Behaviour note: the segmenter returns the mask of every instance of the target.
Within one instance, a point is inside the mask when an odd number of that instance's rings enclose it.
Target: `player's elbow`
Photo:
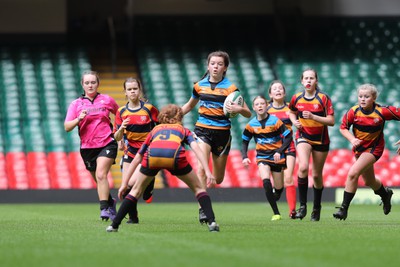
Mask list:
[[[327,125],[330,126],[334,126],[335,124],[335,120],[333,116],[329,116],[328,118],[329,118],[327,122]]]
[[[64,125],[64,129],[66,132],[70,132],[73,128],[72,129],[69,125],[65,124]]]
[[[333,122],[330,122],[326,125],[330,126],[334,126],[335,125],[335,121],[331,121]]]

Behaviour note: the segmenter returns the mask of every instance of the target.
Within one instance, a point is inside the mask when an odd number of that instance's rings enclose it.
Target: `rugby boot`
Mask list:
[[[337,212],[333,214],[333,217],[340,220],[346,220],[347,216],[347,209],[342,206],[341,207],[337,207],[338,209],[338,211]]]
[[[295,218],[297,219],[301,219],[301,220],[306,216],[307,212],[307,206],[305,205],[301,205],[299,209],[296,212]]]

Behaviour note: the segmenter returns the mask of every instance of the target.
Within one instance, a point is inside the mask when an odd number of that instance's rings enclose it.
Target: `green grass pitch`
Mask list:
[[[153,266],[191,266],[211,267],[216,266],[308,266],[400,266],[400,210],[395,205],[388,216],[383,215],[382,207],[375,205],[352,205],[349,211],[349,216],[346,221],[337,221],[331,216],[335,209],[334,203],[323,203],[321,222],[310,222],[310,212],[304,220],[289,220],[286,203],[281,201],[279,205],[284,220],[273,222],[269,221],[272,215],[270,207],[265,203],[214,203],[214,210],[222,232],[210,233],[205,225],[200,225],[197,220],[198,212],[197,203],[155,203],[149,204],[139,203],[140,225],[128,225],[123,222],[118,233],[108,233],[104,230],[111,222],[101,222],[97,204],[0,204],[0,266],[9,267],[50,267],[132,266],[136,267]]]

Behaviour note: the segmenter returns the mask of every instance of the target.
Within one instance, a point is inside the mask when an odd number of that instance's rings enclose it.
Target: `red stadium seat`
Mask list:
[[[3,153],[0,153],[0,190],[3,190],[8,189],[8,182],[6,170],[6,166],[5,157]]]
[[[238,150],[231,150],[229,155],[228,157],[227,166],[227,170],[225,170],[229,173],[232,185],[232,187],[253,187],[252,180],[250,177],[250,174],[249,169],[245,167],[242,163],[242,156],[240,151]],[[224,184],[226,179],[226,177],[225,176]]]
[[[29,182],[29,189],[50,189],[50,180],[47,163],[47,157],[45,152],[27,152],[27,167]]]
[[[164,176],[166,179],[168,186],[168,187],[173,188],[187,188],[187,185],[182,181],[178,178],[170,173],[169,171],[163,170]]]
[[[68,161],[67,156],[65,152],[48,152],[48,165],[50,177],[50,187],[53,189],[72,189],[71,178],[70,173],[68,167]]]
[[[79,152],[70,152],[68,155],[69,171],[70,169],[72,184],[72,188],[77,189],[89,189],[96,188],[96,184],[91,175],[89,171],[87,171],[81,157]]]
[[[262,181],[259,175],[258,167],[256,163],[256,150],[254,149],[248,151],[248,156],[251,162],[251,163],[247,168],[250,182],[252,185],[252,187],[262,187]]]
[[[92,177],[91,173],[87,170],[83,162],[79,152],[70,152],[68,155],[68,166],[71,176],[72,188],[77,189],[88,189],[97,188],[96,184]],[[114,188],[114,180],[110,171],[107,176],[110,188]]]
[[[28,176],[27,171],[26,156],[24,152],[8,152],[6,155],[6,171],[8,179],[8,183],[9,189],[28,189],[29,187]]]

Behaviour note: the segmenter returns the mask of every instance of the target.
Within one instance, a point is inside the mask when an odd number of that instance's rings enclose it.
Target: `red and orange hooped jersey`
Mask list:
[[[158,109],[151,104],[140,101],[140,108],[134,110],[129,108],[127,103],[125,106],[119,108],[115,118],[115,132],[119,129],[122,123],[126,118],[130,118],[130,121],[126,128],[124,132],[124,139],[128,142],[128,146],[127,153],[130,157],[134,157],[136,153],[143,143],[149,133],[154,127],[158,121],[157,117],[159,113]]]
[[[283,107],[277,108],[273,106],[272,101],[267,107],[267,112],[274,115],[278,118],[285,124],[286,128],[292,132],[293,132],[292,125],[292,123],[289,115],[290,111],[288,103],[285,103],[285,105]],[[289,147],[286,152],[294,153],[296,152],[295,147],[294,141],[292,141]]]
[[[302,113],[304,111],[309,111],[316,115],[325,117],[329,115],[334,115],[334,111],[333,106],[331,100],[327,94],[317,90],[315,95],[313,98],[309,99],[305,97],[305,92],[300,92],[294,95],[291,100],[289,106],[290,110],[296,112],[300,123],[302,124],[302,128],[296,130],[296,139],[304,139],[309,143],[313,145],[326,145],[330,143],[328,130],[327,126],[314,120],[308,119],[303,118]]]
[[[372,153],[375,157],[379,158],[383,152],[385,144],[383,131],[385,122],[387,120],[400,120],[400,109],[392,106],[382,106],[376,103],[373,110],[368,112],[364,110],[358,105],[353,106],[343,117],[340,128],[349,130],[352,125],[353,136],[362,141],[361,145],[353,150],[357,156],[364,152]]]
[[[188,162],[185,155],[185,144],[190,145],[191,142],[195,141],[191,132],[191,131],[179,124],[159,124],[150,132],[142,146],[138,152],[139,154],[143,155],[142,166],[151,169],[164,169],[173,170],[183,168],[187,166]]]
[[[223,110],[224,101],[229,94],[235,91],[238,91],[237,87],[226,78],[226,77],[221,81],[214,86],[209,82],[209,78],[208,76],[195,84],[193,90],[192,97],[199,100],[199,117],[196,123],[196,126],[213,129],[226,130],[231,128],[231,123],[228,117],[225,116]]]

